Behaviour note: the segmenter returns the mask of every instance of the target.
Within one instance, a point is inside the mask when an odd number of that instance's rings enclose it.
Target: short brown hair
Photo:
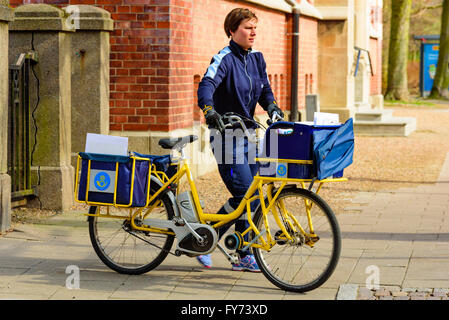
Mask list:
[[[227,36],[229,37],[231,36],[231,32],[235,32],[238,28],[242,21],[248,19],[254,19],[258,20],[258,19],[254,12],[250,11],[249,9],[243,8],[236,8],[229,12],[225,19],[224,25],[224,29]]]

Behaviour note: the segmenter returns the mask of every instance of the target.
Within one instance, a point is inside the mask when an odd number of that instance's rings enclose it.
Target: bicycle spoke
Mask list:
[[[91,241],[98,256],[106,265],[117,272],[131,274],[140,274],[148,271],[154,268],[162,262],[169,252],[174,240],[174,236],[148,231],[135,230],[131,225],[129,218],[123,219],[114,219],[103,217],[100,215],[92,217],[89,221],[89,225]],[[173,217],[173,210],[168,201],[161,201],[161,206],[156,208],[150,213],[156,217],[154,218],[165,219]],[[140,226],[142,220],[135,218],[135,225]],[[140,211],[135,217],[139,217],[144,214]],[[117,207],[114,212],[121,211]],[[131,210],[127,215],[132,214]],[[121,209],[126,211],[131,209]]]
[[[310,290],[324,282],[333,271],[339,256],[340,237],[338,226],[330,209],[320,198],[307,191],[294,190],[282,192],[266,216],[259,210],[255,219],[255,223],[258,228],[263,221],[267,220],[271,233],[276,235],[277,243],[270,251],[264,251],[259,248],[254,250],[259,266],[269,280],[282,289],[302,292]],[[275,214],[280,218],[276,223]],[[290,239],[286,237],[285,232],[288,232]],[[313,231],[310,229],[313,222]]]

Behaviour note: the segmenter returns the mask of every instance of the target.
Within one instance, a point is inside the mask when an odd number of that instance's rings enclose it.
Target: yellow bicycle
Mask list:
[[[90,191],[90,180],[94,179],[93,160],[78,156],[75,199],[91,206],[88,215],[89,231],[92,244],[99,258],[110,268],[120,273],[137,275],[148,272],[161,264],[168,254],[195,256],[210,253],[218,248],[231,263],[238,263],[238,257],[233,250],[251,248],[261,271],[269,281],[285,291],[304,292],[320,287],[331,275],[340,259],[341,237],[338,222],[332,210],[324,200],[317,195],[324,183],[329,182],[346,181],[345,177],[320,180],[287,178],[256,175],[246,194],[236,210],[226,215],[205,213],[192,176],[188,161],[184,154],[184,147],[197,139],[196,135],[181,138],[160,140],[162,148],[180,151],[180,156],[169,164],[169,170],[164,169],[157,163],[158,157],[150,159],[142,155],[135,154],[130,157],[131,187],[129,200],[119,204],[117,192],[121,174],[118,161],[115,174],[109,179],[116,182],[110,201],[94,200],[95,193]],[[219,242],[217,229],[231,223],[246,213],[250,227],[242,233],[235,232],[225,236],[224,245],[228,251]],[[139,169],[137,162],[148,161],[147,184],[138,188],[134,177]],[[312,164],[310,160],[302,160],[259,158],[260,162]],[[139,188],[147,194],[145,203],[138,206],[132,206],[133,193]],[[187,179],[189,191],[180,193],[178,186],[182,177]],[[255,200],[260,202],[255,212],[251,213],[251,205]],[[87,181],[83,184],[79,175],[80,165],[85,169],[81,173]],[[313,183],[320,184],[315,192],[310,191]],[[171,251],[176,237],[176,248]],[[244,235],[249,235],[249,240],[244,240]],[[80,197],[80,189],[84,194],[84,198]],[[306,189],[306,183],[311,183],[310,187]]]

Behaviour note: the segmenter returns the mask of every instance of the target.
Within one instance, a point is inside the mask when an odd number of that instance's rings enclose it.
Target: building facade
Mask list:
[[[212,56],[228,44],[229,40],[224,33],[223,24],[226,14],[235,7],[246,7],[254,11],[259,19],[256,49],[262,52],[267,62],[267,71],[272,88],[280,106],[288,112],[291,107],[293,12],[295,1],[275,0],[11,0],[11,6],[16,7],[26,3],[43,3],[63,7],[70,5],[87,4],[99,7],[110,12],[115,25],[110,38],[109,134],[129,137],[130,149],[146,153],[161,153],[156,141],[162,137],[194,133],[204,137],[195,145],[194,153],[207,152],[208,133],[204,125],[204,120],[197,106],[196,89],[208,66]],[[304,121],[306,95],[318,93],[321,111],[339,113],[342,120],[352,117],[358,108],[370,108],[382,104],[378,101],[381,94],[381,42],[382,0],[296,0],[296,5],[301,11],[299,29],[299,61],[297,89],[299,111]],[[197,174],[207,172],[211,167],[197,165]],[[259,107],[256,113],[263,118],[264,111]],[[357,48],[364,49],[359,58]]]

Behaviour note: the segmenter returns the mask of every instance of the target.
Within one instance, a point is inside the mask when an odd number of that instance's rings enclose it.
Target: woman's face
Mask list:
[[[254,44],[255,39],[256,35],[257,21],[256,19],[244,19],[240,24],[237,30],[234,32],[231,31],[232,39],[244,49],[247,50],[253,46]]]

